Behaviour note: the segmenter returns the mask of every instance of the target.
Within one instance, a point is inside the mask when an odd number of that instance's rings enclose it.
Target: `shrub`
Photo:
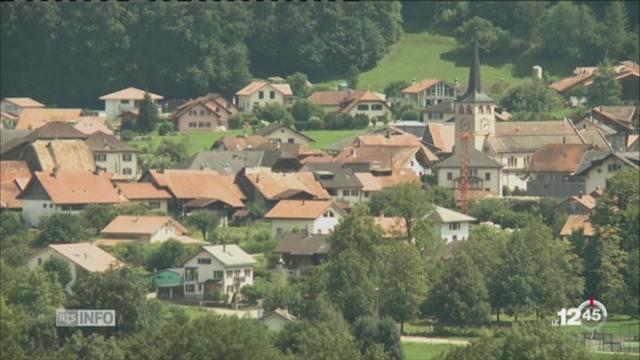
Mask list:
[[[160,136],[164,136],[171,132],[173,130],[173,126],[171,122],[169,122],[165,121],[165,122],[160,123],[158,127],[158,133]]]
[[[127,129],[125,129],[120,132],[120,136],[121,140],[128,142],[131,141],[135,138],[136,134],[133,130]]]

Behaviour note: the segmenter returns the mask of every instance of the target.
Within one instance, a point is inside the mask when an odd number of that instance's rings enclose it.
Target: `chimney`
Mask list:
[[[563,136],[562,141],[563,144],[566,144],[566,137]]]
[[[412,85],[416,83],[416,79],[414,77],[412,80]]]
[[[59,166],[57,165],[56,164],[53,168],[53,175],[56,179],[58,177],[59,171]]]
[[[540,80],[542,79],[542,67],[541,67],[538,65],[534,65],[532,68],[532,75],[533,79]]]
[[[259,184],[260,179],[259,176],[259,172],[256,177],[256,184]]]
[[[354,158],[356,157],[356,149],[354,146],[351,150],[351,157],[355,157]]]
[[[583,195],[583,191],[579,191],[578,198],[582,199]]]

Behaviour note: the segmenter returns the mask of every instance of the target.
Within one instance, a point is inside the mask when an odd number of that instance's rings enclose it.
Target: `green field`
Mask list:
[[[213,144],[217,140],[225,136],[237,136],[242,134],[244,130],[231,130],[222,132],[213,132],[186,134],[176,134],[161,136],[156,133],[146,136],[140,137],[130,142],[134,147],[152,149],[158,146],[162,140],[168,140],[174,142],[179,142],[186,141],[188,146],[188,151],[190,155],[203,150],[208,150]],[[305,134],[315,140],[312,147],[319,149],[326,147],[355,134],[363,132],[365,130],[316,130],[312,131],[304,131]]]
[[[469,74],[470,56],[459,51],[454,37],[437,35],[428,33],[405,33],[398,43],[394,45],[390,52],[381,59],[374,68],[360,74],[358,85],[359,89],[367,89],[375,91],[382,91],[389,82],[402,80],[407,81],[431,78],[441,79],[452,83],[457,77],[461,84],[466,84]],[[544,72],[553,77],[560,77],[570,75],[573,68],[577,64],[566,64],[560,59],[525,54],[519,55],[499,54],[495,53],[489,57],[481,55],[481,66],[482,80],[486,86],[502,79],[512,85],[530,77],[533,64],[542,66]],[[341,79],[333,79],[323,84],[335,86]]]
[[[445,352],[449,349],[454,346],[458,346],[460,345],[440,344],[417,343],[415,342],[403,342],[402,344],[405,354],[405,360],[430,360],[435,358],[435,356],[443,352]]]

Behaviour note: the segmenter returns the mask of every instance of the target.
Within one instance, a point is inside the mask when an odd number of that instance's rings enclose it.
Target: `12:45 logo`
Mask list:
[[[559,323],[555,321],[553,322],[557,325],[564,326],[585,326],[591,328],[597,328],[606,322],[607,314],[607,310],[603,304],[593,298],[592,298],[580,304],[578,308],[561,309],[557,314],[560,319]]]

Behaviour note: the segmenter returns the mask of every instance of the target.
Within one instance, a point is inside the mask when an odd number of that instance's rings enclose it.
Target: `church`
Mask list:
[[[452,188],[458,199],[461,183],[461,166],[463,158],[463,134],[466,134],[466,144],[469,162],[469,189],[468,196],[470,200],[483,198],[488,196],[501,197],[503,193],[526,194],[528,169],[532,157],[536,150],[547,144],[593,144],[602,149],[612,149],[603,134],[594,128],[579,129],[568,119],[557,121],[521,121],[517,122],[505,121],[497,122],[495,114],[497,106],[496,101],[484,92],[481,87],[480,64],[477,40],[475,40],[467,90],[455,103],[455,143],[452,155],[433,166],[437,171],[437,182],[439,186]]]

